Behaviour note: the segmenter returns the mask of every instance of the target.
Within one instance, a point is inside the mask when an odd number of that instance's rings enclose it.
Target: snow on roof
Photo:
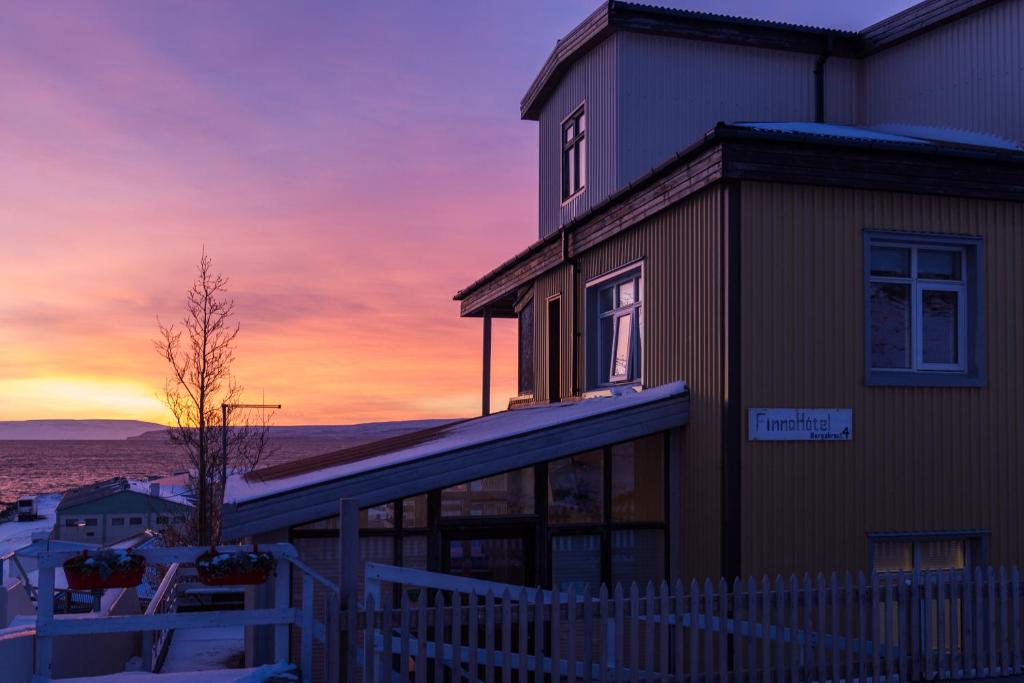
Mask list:
[[[626,390],[622,393],[587,398],[581,401],[551,404],[505,411],[432,429],[425,439],[408,441],[410,445],[383,452],[373,450],[374,444],[338,452],[338,463],[304,471],[300,469],[292,476],[277,476],[268,469],[230,477],[226,488],[225,503],[238,503],[262,498],[286,491],[345,478],[361,473],[497,441],[610,413],[627,408],[639,406],[686,393],[686,382],[674,382],[645,390]],[[374,455],[362,458],[353,457],[362,448],[367,448]],[[323,462],[326,456],[318,456],[309,460]]]
[[[1024,151],[1024,147],[1014,142],[992,134],[956,129],[906,124],[881,124],[870,127],[865,127],[802,121],[787,122],[735,122],[728,125],[758,131],[810,135],[821,137],[877,142],[906,144],[926,146],[935,145],[950,145],[968,147],[979,147],[1015,151]]]
[[[296,669],[294,664],[278,663],[243,669],[225,669],[209,671],[196,671],[177,673],[161,673],[157,674],[142,672],[123,672],[112,674],[88,677],[59,679],[59,683],[263,683],[277,677],[285,679]],[[50,679],[37,676],[32,679],[32,683],[50,683]]]

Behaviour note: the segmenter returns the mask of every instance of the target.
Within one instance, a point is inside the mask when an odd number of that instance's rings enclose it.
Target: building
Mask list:
[[[522,101],[521,116],[539,125],[539,239],[456,294],[463,316],[483,319],[483,417],[232,478],[227,487],[223,529],[229,537],[293,542],[306,562],[328,576],[338,577],[338,500],[354,499],[362,509],[361,558],[512,583],[550,586],[854,569],[931,568],[1018,562],[1022,519],[1015,495],[1024,478],[1016,457],[1024,430],[1017,397],[1024,394],[1024,364],[1016,340],[1024,302],[1024,78],[1024,52],[1015,48],[1024,26],[1024,1],[929,0],[860,32],[846,32],[607,1],[558,43]],[[505,411],[489,415],[490,325],[494,317],[519,319],[519,393]]]
[[[120,477],[73,489],[65,493],[56,509],[56,522],[53,533],[53,539],[108,545],[149,530],[161,530],[175,524],[184,523],[192,508],[178,489],[162,488],[158,482],[133,481]]]

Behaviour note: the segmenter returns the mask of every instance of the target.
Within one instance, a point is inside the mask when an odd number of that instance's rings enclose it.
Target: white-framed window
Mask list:
[[[920,571],[961,570],[986,563],[988,532],[981,530],[964,531],[872,533],[869,537],[870,568],[874,572],[905,572]]]
[[[588,383],[591,387],[640,381],[642,375],[643,285],[642,268],[635,266],[623,271],[596,279],[587,285],[588,333],[588,346],[587,365]]]
[[[936,236],[874,233],[868,236],[865,252],[866,296],[866,359],[869,381],[875,384],[977,384],[981,378],[979,353],[980,317],[978,265],[979,241]]]
[[[583,190],[586,184],[586,119],[585,106],[581,106],[562,122],[561,132],[562,150],[562,190],[561,194],[563,201],[568,199]]]

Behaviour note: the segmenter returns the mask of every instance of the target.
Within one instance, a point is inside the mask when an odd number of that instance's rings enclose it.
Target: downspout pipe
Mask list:
[[[826,38],[822,50],[816,58],[814,67],[815,93],[815,122],[821,123],[825,123],[825,65],[831,54],[833,46],[833,38],[830,33]]]

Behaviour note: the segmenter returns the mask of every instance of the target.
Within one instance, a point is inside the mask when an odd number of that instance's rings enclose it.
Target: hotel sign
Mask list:
[[[751,408],[748,417],[748,440],[753,441],[841,441],[852,440],[852,409]]]

